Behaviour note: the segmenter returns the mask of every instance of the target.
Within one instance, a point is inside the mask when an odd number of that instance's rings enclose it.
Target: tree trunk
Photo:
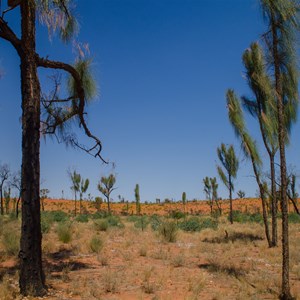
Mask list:
[[[35,56],[35,2],[31,0],[21,2],[22,51],[21,60],[21,80],[22,102],[22,206],[22,215],[21,236],[19,257],[20,259],[20,274],[19,281],[21,294],[28,295],[41,296],[45,294],[45,279],[42,267],[42,258],[41,243],[42,239],[40,219],[40,198],[39,194],[40,190],[40,160],[39,156],[40,146],[40,87],[37,72],[37,68]]]
[[[229,216],[230,220],[230,223],[233,224],[233,211],[232,196],[232,186],[231,177],[229,174],[229,192],[230,208]]]
[[[286,162],[285,151],[285,133],[284,110],[283,95],[281,77],[282,77],[279,64],[280,62],[278,47],[279,42],[278,40],[277,25],[275,16],[272,13],[272,20],[273,54],[275,78],[275,85],[277,100],[278,124],[278,138],[280,158],[281,187],[281,200],[282,222],[282,292],[279,299],[289,300],[287,299],[293,299],[290,292],[289,277],[289,243],[288,220],[287,190]]]
[[[266,204],[265,194],[264,190],[260,185],[259,190],[260,188],[260,194],[262,202],[263,219],[264,223],[266,238],[267,238],[268,246],[271,248],[273,245],[270,235],[269,231],[268,218]]]
[[[75,218],[77,214],[77,195],[75,191]]]
[[[109,197],[110,199],[109,194],[107,198],[108,209],[108,213],[111,214],[110,201]]]
[[[277,222],[278,202],[276,192],[276,186],[275,169],[274,156],[273,154],[271,155],[270,153],[270,162],[271,182],[271,206],[272,226],[272,247],[276,247],[278,245],[278,241]]]
[[[1,215],[4,215],[4,210],[3,195],[3,189],[1,185],[0,191],[1,205]]]
[[[21,197],[21,195],[19,195],[16,205],[16,217],[18,220],[19,212],[19,205]]]

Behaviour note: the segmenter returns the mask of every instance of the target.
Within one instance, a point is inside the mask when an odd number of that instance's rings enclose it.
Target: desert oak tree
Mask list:
[[[24,296],[29,294],[40,296],[46,293],[45,278],[42,266],[40,211],[40,134],[53,134],[69,145],[76,146],[95,156],[101,157],[100,152],[102,147],[100,140],[91,133],[85,121],[85,106],[87,97],[91,95],[86,88],[93,87],[88,82],[90,78],[87,74],[88,61],[79,58],[74,65],[67,64],[63,62],[50,60],[46,57],[40,56],[36,49],[36,28],[39,22],[47,26],[50,33],[58,32],[62,40],[66,42],[71,39],[77,28],[75,19],[72,13],[73,1],[69,0],[21,0],[17,1],[8,1],[8,6],[16,7],[17,15],[20,21],[20,30],[12,28],[5,18],[10,8],[6,9],[0,18],[0,38],[4,41],[9,42],[15,50],[20,60],[22,108],[22,161],[21,174],[22,216],[20,250],[19,254],[20,264],[19,280],[20,291]],[[62,99],[58,93],[60,82],[55,79],[53,92],[48,97],[42,93],[38,72],[38,68],[42,68],[65,72],[70,76],[69,83],[69,97]],[[64,124],[75,120],[89,137],[96,143],[89,147],[81,145],[75,136],[68,131],[63,131]]]

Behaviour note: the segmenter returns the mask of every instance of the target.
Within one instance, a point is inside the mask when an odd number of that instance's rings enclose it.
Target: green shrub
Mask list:
[[[185,231],[192,232],[200,231],[204,229],[210,228],[215,230],[218,226],[218,224],[217,220],[209,218],[202,218],[196,217],[192,217],[179,224],[179,228]]]
[[[5,251],[8,255],[17,256],[19,251],[20,238],[20,234],[18,230],[12,226],[9,226],[3,230],[2,235],[2,243],[5,250]]]
[[[176,210],[172,211],[169,213],[169,215],[170,217],[174,219],[178,220],[185,217],[185,215],[182,211]]]
[[[167,242],[174,242],[176,241],[178,228],[175,222],[166,220],[167,221],[162,222],[159,227],[158,230],[160,236]]]
[[[106,219],[108,223],[109,226],[123,228],[124,226],[124,224],[123,224],[118,216],[114,216],[110,215],[112,216],[108,216]]]
[[[41,215],[45,217],[50,221],[51,220],[53,222],[65,222],[69,220],[69,215],[66,213],[62,211],[43,211],[45,212],[41,212]]]
[[[261,223],[263,222],[263,218],[261,214],[257,213],[249,214],[251,213],[243,213],[239,211],[233,211],[233,220],[234,222],[243,223],[249,222],[252,223]],[[229,221],[229,217],[228,215],[228,219]]]
[[[69,243],[71,241],[72,237],[72,225],[71,223],[67,223],[63,222],[64,223],[59,223],[57,226],[57,232],[59,240],[64,243]]]
[[[160,217],[156,215],[152,215],[150,218],[150,222],[152,230],[157,231],[162,223],[162,221]]]
[[[137,228],[143,229],[142,230],[143,232],[144,228],[145,230],[148,224],[149,224],[149,220],[148,220],[147,216],[141,216],[134,222],[134,226]]]
[[[294,213],[290,213],[288,217],[290,223],[300,223],[300,215],[296,214],[298,213],[292,212]]]
[[[94,225],[96,229],[96,230],[103,231],[107,231],[107,230],[109,226],[108,221],[104,219],[105,220],[97,219],[94,221]]]
[[[92,219],[100,219],[108,217],[110,214],[106,211],[100,211],[98,212],[97,212],[92,215],[91,216]]]
[[[75,219],[75,221],[83,223],[87,223],[89,219],[89,216],[86,214],[82,214],[78,215]]]
[[[49,214],[46,214],[42,213],[41,216],[41,229],[42,233],[48,233],[50,231],[52,223],[53,223],[53,220]]]
[[[137,222],[139,220],[140,216],[135,215],[131,215],[127,217],[127,221],[132,222]]]
[[[95,253],[99,253],[103,247],[103,242],[101,238],[97,236],[93,236],[92,239],[91,239],[89,244],[91,251]]]

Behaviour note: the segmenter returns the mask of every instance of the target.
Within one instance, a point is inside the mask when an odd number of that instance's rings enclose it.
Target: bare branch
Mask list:
[[[22,52],[21,40],[17,37],[13,31],[8,25],[6,21],[1,17],[0,18],[0,37],[6,40],[11,43],[18,53],[20,56]]]
[[[92,134],[88,127],[84,118],[85,112],[84,114],[85,102],[85,94],[81,79],[79,74],[74,67],[68,64],[56,61],[52,61],[47,59],[42,58],[37,55],[36,57],[38,66],[41,67],[60,70],[63,70],[69,73],[73,78],[76,83],[77,95],[79,102],[75,109],[73,108],[74,114],[71,113],[66,120],[67,120],[76,115],[78,116],[80,122],[80,126],[82,126],[86,135],[90,138],[94,140],[95,145],[93,147],[89,148],[78,143],[77,139],[72,138],[68,137],[67,142],[71,143],[82,150],[95,157],[99,157],[104,163],[108,163],[102,158],[101,154],[102,148],[102,144],[100,140],[96,136]],[[61,125],[65,120],[60,120]]]

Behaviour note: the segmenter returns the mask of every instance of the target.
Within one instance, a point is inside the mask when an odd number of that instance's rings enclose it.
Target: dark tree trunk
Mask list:
[[[286,168],[285,145],[285,133],[284,110],[283,95],[281,77],[282,77],[280,69],[280,59],[278,49],[279,39],[278,41],[277,25],[276,21],[274,14],[271,15],[272,20],[273,54],[275,78],[275,85],[277,100],[278,126],[278,138],[280,158],[281,187],[281,200],[282,222],[282,290],[280,298],[285,300],[294,299],[291,295],[290,291],[289,278],[289,247],[288,216],[287,193],[287,177]]]
[[[75,191],[75,218],[77,214],[77,196]]]
[[[1,205],[1,215],[4,215],[4,210],[3,195],[3,187],[1,184],[0,191]]]
[[[233,211],[232,196],[232,184],[231,177],[229,174],[229,192],[230,208],[229,216],[230,220],[230,223],[233,224]]]
[[[21,294],[28,295],[40,296],[45,294],[45,279],[42,267],[42,257],[41,244],[42,238],[40,220],[40,198],[39,194],[40,190],[40,161],[39,157],[40,145],[40,87],[37,72],[37,67],[35,55],[35,2],[31,0],[21,2],[22,47],[21,66],[22,115],[22,214],[21,237],[19,259],[20,257],[20,276],[19,281]]]
[[[272,241],[270,235],[268,221],[267,209],[266,205],[265,192],[262,186],[260,184],[259,190],[260,188],[260,194],[262,202],[263,219],[264,223],[266,237],[268,242],[268,246],[271,248],[273,246]]]
[[[17,200],[16,207],[16,217],[18,220],[19,212],[19,204],[20,202],[21,196],[20,194]]]
[[[252,154],[249,156],[251,157],[252,165],[256,180],[257,183],[259,188],[260,195],[262,202],[263,218],[265,230],[265,234],[267,239],[268,245],[270,247],[272,247],[272,242],[270,236],[269,230],[267,213],[265,195],[265,191],[260,179],[260,175],[256,165],[255,160]]]
[[[299,216],[300,214],[299,210],[297,206],[296,199],[293,199],[288,193],[287,196],[292,203],[294,208],[294,210]]]
[[[107,199],[108,209],[108,213],[111,214],[110,201],[110,195],[108,195]]]
[[[270,154],[270,162],[271,182],[271,206],[272,226],[272,247],[276,247],[278,244],[278,240],[277,223],[278,203],[276,192],[276,185],[275,170],[274,155]]]

